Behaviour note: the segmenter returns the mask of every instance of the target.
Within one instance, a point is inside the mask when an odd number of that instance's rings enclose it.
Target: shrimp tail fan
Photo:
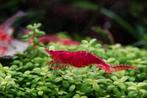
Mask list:
[[[112,66],[113,72],[115,72],[125,70],[133,69],[137,69],[137,67],[136,66],[132,66],[123,64],[118,64],[120,65]]]

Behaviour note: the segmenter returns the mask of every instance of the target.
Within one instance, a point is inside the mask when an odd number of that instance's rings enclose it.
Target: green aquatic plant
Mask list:
[[[42,26],[41,25],[40,23],[35,23],[32,25],[28,25],[27,27],[28,31],[29,29],[28,34],[24,35],[23,38],[24,40],[29,41],[30,41],[30,44],[31,42],[33,46],[39,45],[39,42],[38,37],[39,37],[45,34],[45,32],[38,29]]]
[[[50,43],[44,46],[46,47],[53,48],[56,50],[78,51],[81,50],[88,51],[98,56],[104,58],[104,60],[113,65],[122,63],[125,64],[134,65],[139,68],[135,70],[130,70],[117,72],[110,74],[105,73],[104,71],[99,69],[94,66],[88,66],[80,69],[73,67],[69,67],[64,69],[58,70],[53,70],[48,67],[48,62],[52,60],[52,58],[44,53],[42,46],[38,45],[38,48],[29,47],[32,49],[28,49],[22,54],[18,54],[14,57],[12,62],[9,67],[0,66],[0,97],[3,98],[23,97],[24,98],[33,97],[33,98],[37,97],[48,98],[92,98],[90,97],[97,98],[132,98],[136,97],[143,98],[147,97],[146,91],[147,92],[146,86],[147,82],[147,60],[146,62],[147,54],[147,50],[141,49],[135,47],[129,46],[124,47],[118,44],[116,45],[109,45],[104,47],[100,44],[94,39],[91,40],[83,40],[80,45],[76,46],[66,46],[62,44],[54,43]]]

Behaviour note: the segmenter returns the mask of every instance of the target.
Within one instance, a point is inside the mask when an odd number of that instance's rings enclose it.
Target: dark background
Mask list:
[[[37,22],[41,22],[43,24],[42,28],[46,33],[50,34],[64,32],[71,37],[76,40],[80,40],[83,39],[88,36],[89,37],[96,38],[102,42],[102,43],[106,43],[110,44],[119,43],[126,45],[131,44],[129,45],[134,45],[140,47],[147,47],[147,13],[145,12],[147,9],[147,2],[144,0],[6,0],[0,0],[0,21],[1,23],[15,13],[20,10],[27,12],[28,12],[28,17],[25,18],[19,22],[17,23],[20,24],[15,27],[19,29],[31,23]]]

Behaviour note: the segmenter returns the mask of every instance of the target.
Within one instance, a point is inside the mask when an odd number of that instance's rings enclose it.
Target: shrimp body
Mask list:
[[[1,33],[2,31],[10,36],[12,35],[14,28],[12,26],[13,24],[17,19],[26,15],[27,14],[21,11],[18,11],[18,12],[9,18],[1,24],[0,25],[0,29]]]
[[[66,38],[62,38],[56,35],[43,35],[45,36],[41,36],[39,39],[40,42],[45,44],[51,42],[58,43],[69,46],[70,45],[79,45],[80,43],[71,39]]]
[[[6,44],[11,42],[12,39],[11,36],[10,36],[2,31],[1,29],[0,32],[0,42],[2,42],[6,43]]]
[[[93,64],[97,65],[95,66],[101,68],[101,69],[106,71],[106,72],[110,73],[114,71],[117,71],[125,69],[130,69],[130,67],[127,67],[123,68],[122,64],[121,67],[119,65],[114,67],[113,67],[109,64],[104,61],[104,60],[99,57],[95,55],[85,51],[81,51],[73,52],[65,51],[51,50],[45,49],[51,56],[53,60],[52,62],[58,64],[62,64],[69,65],[80,68],[83,67],[88,66]],[[116,69],[118,70],[115,70]]]
[[[25,13],[21,11],[18,11],[18,12],[9,18],[1,24],[0,25],[0,42],[2,42],[10,44],[12,40],[12,36],[13,30],[12,25],[17,19],[17,18],[21,17],[25,15]]]

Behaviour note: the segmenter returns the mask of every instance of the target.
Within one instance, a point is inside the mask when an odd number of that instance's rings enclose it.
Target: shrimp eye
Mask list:
[[[48,51],[51,53],[54,51],[52,50]]]

